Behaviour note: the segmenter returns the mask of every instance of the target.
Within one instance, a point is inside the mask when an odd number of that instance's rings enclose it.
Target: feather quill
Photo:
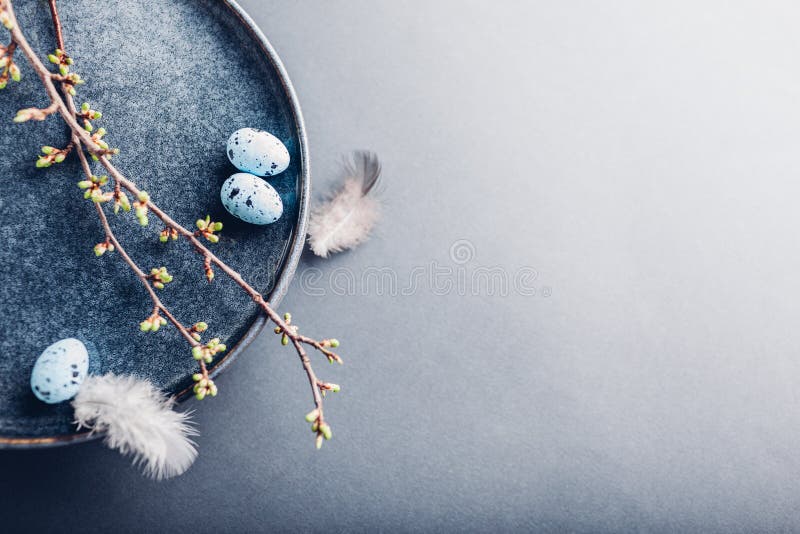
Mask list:
[[[367,240],[380,214],[380,205],[375,195],[369,195],[374,192],[381,173],[381,165],[376,153],[364,151],[355,151],[346,169],[346,177],[342,188],[332,197],[312,209],[310,216],[308,233],[311,250],[318,256],[326,257],[330,254],[353,248]]]
[[[105,442],[107,446],[133,458],[134,465],[141,466],[147,476],[159,480],[183,474],[191,465],[197,456],[195,443],[189,438],[198,434],[189,419],[189,414],[173,411],[174,401],[166,396],[148,381],[129,376],[118,376],[110,373],[103,376],[90,376],[86,378],[72,403],[78,428],[86,427],[95,432],[106,432]]]

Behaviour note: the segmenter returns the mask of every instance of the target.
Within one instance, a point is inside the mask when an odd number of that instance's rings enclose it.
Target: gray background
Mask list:
[[[798,373],[796,312],[800,265],[797,225],[800,37],[796,31],[800,11],[794,2],[590,2],[322,1],[243,1],[278,50],[291,73],[307,118],[317,193],[336,177],[340,155],[358,146],[375,149],[385,162],[385,215],[375,239],[352,253],[301,263],[300,278],[321,269],[324,278],[305,290],[296,282],[283,305],[306,330],[341,337],[346,367],[317,366],[324,378],[341,383],[344,391],[327,404],[335,439],[316,453],[302,417],[311,402],[296,358],[266,333],[218,380],[222,395],[211,402],[191,403],[201,428],[199,461],[185,476],[161,484],[142,479],[125,459],[99,445],[0,454],[2,518],[20,529],[122,531],[257,531],[261,530],[396,531],[800,531]],[[412,273],[430,271],[433,264],[467,274],[482,266],[498,266],[512,275],[525,266],[537,270],[534,295],[464,291],[424,281],[406,295],[358,286],[349,296],[329,287],[316,296],[331,274],[391,267],[404,287]],[[453,262],[451,245],[467,239],[476,253],[464,264]]]

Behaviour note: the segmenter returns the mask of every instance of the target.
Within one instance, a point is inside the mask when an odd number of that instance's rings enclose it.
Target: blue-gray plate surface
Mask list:
[[[75,0],[59,3],[68,49],[87,84],[80,87],[78,102],[88,101],[104,115],[97,125],[107,127],[109,144],[122,150],[114,163],[187,228],[205,214],[224,223],[223,238],[212,249],[275,302],[283,295],[302,249],[309,184],[305,135],[294,92],[274,51],[236,4],[222,0],[131,0],[102,4],[93,0]],[[140,284],[116,254],[95,258],[91,248],[104,237],[95,211],[76,186],[81,174],[75,158],[41,171],[33,166],[41,145],[65,145],[69,135],[58,116],[41,123],[12,124],[17,109],[48,104],[40,82],[22,57],[18,57],[24,79],[0,92],[0,175],[4,182],[0,195],[0,273],[0,355],[0,447],[55,444],[78,441],[88,436],[75,432],[70,405],[45,405],[31,394],[28,377],[37,357],[49,344],[67,336],[82,339],[91,350],[90,374],[113,372],[143,376],[170,394],[185,394],[196,366],[185,343],[170,325],[155,333],[139,333],[138,323],[149,315],[152,305]],[[166,265],[176,278],[162,293],[163,300],[184,323],[206,320],[211,335],[224,339],[230,352],[211,366],[217,373],[253,336],[263,322],[255,306],[240,289],[220,272],[211,285],[203,277],[202,261],[184,241],[158,243],[159,222],[152,215],[149,228],[140,228],[131,214],[110,215],[113,228],[131,255],[145,269]],[[231,131],[248,126],[271,131],[287,145],[293,161],[287,171],[269,180],[281,196],[286,210],[279,222],[265,227],[243,224],[225,213],[219,199],[219,187],[236,169],[226,160],[225,143]],[[15,3],[19,24],[42,57],[56,47],[46,0],[33,0]]]

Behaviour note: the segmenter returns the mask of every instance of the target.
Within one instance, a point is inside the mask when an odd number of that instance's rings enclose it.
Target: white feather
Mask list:
[[[326,257],[330,254],[353,248],[367,240],[380,214],[380,204],[374,196],[370,196],[380,176],[381,166],[377,156],[372,152],[354,152],[352,161],[348,168],[343,187],[328,200],[313,208],[310,215],[308,235],[310,248],[317,256]]]
[[[86,378],[72,403],[78,428],[87,427],[93,431],[106,433],[105,443],[111,448],[132,456],[135,465],[141,465],[146,475],[158,480],[180,475],[190,467],[197,455],[195,444],[189,437],[198,434],[189,420],[189,414],[173,411],[174,401],[166,396],[148,381],[129,376],[106,375],[102,376],[90,376]]]

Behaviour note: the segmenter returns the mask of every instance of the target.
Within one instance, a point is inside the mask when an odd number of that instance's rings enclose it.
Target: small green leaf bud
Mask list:
[[[330,440],[332,436],[332,432],[330,427],[327,423],[323,423],[320,427],[320,431],[326,440]]]

